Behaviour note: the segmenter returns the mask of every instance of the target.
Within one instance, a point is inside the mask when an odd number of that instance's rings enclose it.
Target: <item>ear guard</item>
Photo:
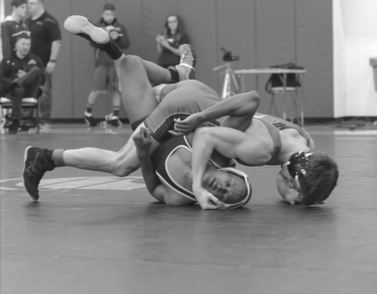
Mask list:
[[[224,203],[224,205],[226,208],[233,209],[241,207],[248,203],[251,198],[252,194],[252,190],[249,178],[245,172],[244,174],[244,172],[232,167],[225,167],[227,168],[222,168],[218,170],[230,173],[238,176],[244,179],[247,191],[247,192],[244,199],[239,202],[232,204],[228,204]]]

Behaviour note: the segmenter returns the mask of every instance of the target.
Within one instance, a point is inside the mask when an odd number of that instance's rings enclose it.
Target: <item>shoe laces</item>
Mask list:
[[[45,172],[40,171],[40,166],[38,166],[38,162],[37,160],[40,153],[38,151],[38,153],[34,160],[30,162],[26,170],[31,178],[37,181],[37,183],[38,185],[42,177]]]
[[[29,162],[29,165],[26,170],[31,178],[35,179],[37,182],[38,185],[40,181],[43,176],[47,170],[52,170],[53,168],[53,166],[47,161],[43,162],[42,160],[38,160],[40,155],[41,155],[41,151],[39,151],[34,159],[34,160]]]

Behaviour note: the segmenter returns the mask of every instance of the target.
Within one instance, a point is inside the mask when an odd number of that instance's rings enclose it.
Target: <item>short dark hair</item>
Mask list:
[[[111,11],[115,11],[115,5],[111,4],[112,3],[108,3],[104,5],[103,11],[109,10]]]
[[[339,174],[338,167],[336,163],[330,156],[326,154],[321,152],[315,151],[310,157],[307,164],[305,168],[306,174],[299,177],[300,186],[302,197],[302,204],[306,205],[310,205],[323,202],[324,200],[328,198],[332,191],[336,186]]]
[[[11,7],[18,7],[24,4],[27,4],[27,1],[25,0],[11,0]]]

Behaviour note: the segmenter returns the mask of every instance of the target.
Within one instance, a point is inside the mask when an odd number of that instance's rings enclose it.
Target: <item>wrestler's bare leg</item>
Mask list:
[[[168,83],[171,79],[169,71],[151,62],[146,61],[136,56],[122,54],[118,47],[114,47],[107,50],[112,50],[111,55],[117,57],[114,61],[121,87],[122,99],[129,121],[134,128],[142,122],[158,105],[155,99],[151,84]],[[65,165],[79,168],[105,172],[120,176],[125,176],[139,168],[139,162],[137,158],[133,140],[129,139],[125,146],[117,152],[93,148],[86,148],[74,150],[65,150],[63,153],[63,160]],[[89,35],[94,42],[101,44],[110,42],[110,38],[106,32],[94,26],[85,18],[81,16],[73,16],[66,19],[65,26],[68,31],[83,33],[87,36]]]
[[[91,24],[85,17],[79,16],[71,16],[64,23],[65,28],[70,32],[81,36],[96,43],[99,48],[102,47],[110,56],[114,60],[121,86],[122,96],[123,103],[126,109],[127,115],[133,128],[140,124],[157,106],[157,102],[154,97],[151,83],[168,83],[171,79],[171,73],[155,64],[145,61],[138,57],[134,56],[126,56],[120,50],[110,39],[109,35],[103,30]],[[52,151],[29,146],[25,151],[24,160],[25,165],[23,174],[24,184],[26,189],[34,201],[39,198],[38,188],[39,182],[45,172],[51,170],[55,167],[64,166],[69,166],[81,169],[106,172],[118,176],[126,176],[140,167],[136,153],[136,149],[132,139],[130,138],[124,147],[117,152],[95,148],[85,148],[73,150],[68,150],[56,149]],[[158,147],[158,143],[154,141],[151,147],[151,152]]]

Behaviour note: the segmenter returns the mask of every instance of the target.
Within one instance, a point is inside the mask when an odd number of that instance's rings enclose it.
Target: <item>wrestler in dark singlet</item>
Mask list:
[[[194,204],[196,201],[195,197],[192,191],[192,180],[187,177],[187,169],[189,169],[189,173],[191,173],[191,148],[192,134],[186,136],[174,137],[164,142],[154,153],[152,157],[153,165],[157,175],[164,186],[174,191],[183,197],[192,200]],[[235,165],[228,159],[215,152],[211,158],[209,164],[217,169],[226,168]],[[240,201],[231,204],[228,208],[236,208],[244,205],[249,201],[251,194]]]

